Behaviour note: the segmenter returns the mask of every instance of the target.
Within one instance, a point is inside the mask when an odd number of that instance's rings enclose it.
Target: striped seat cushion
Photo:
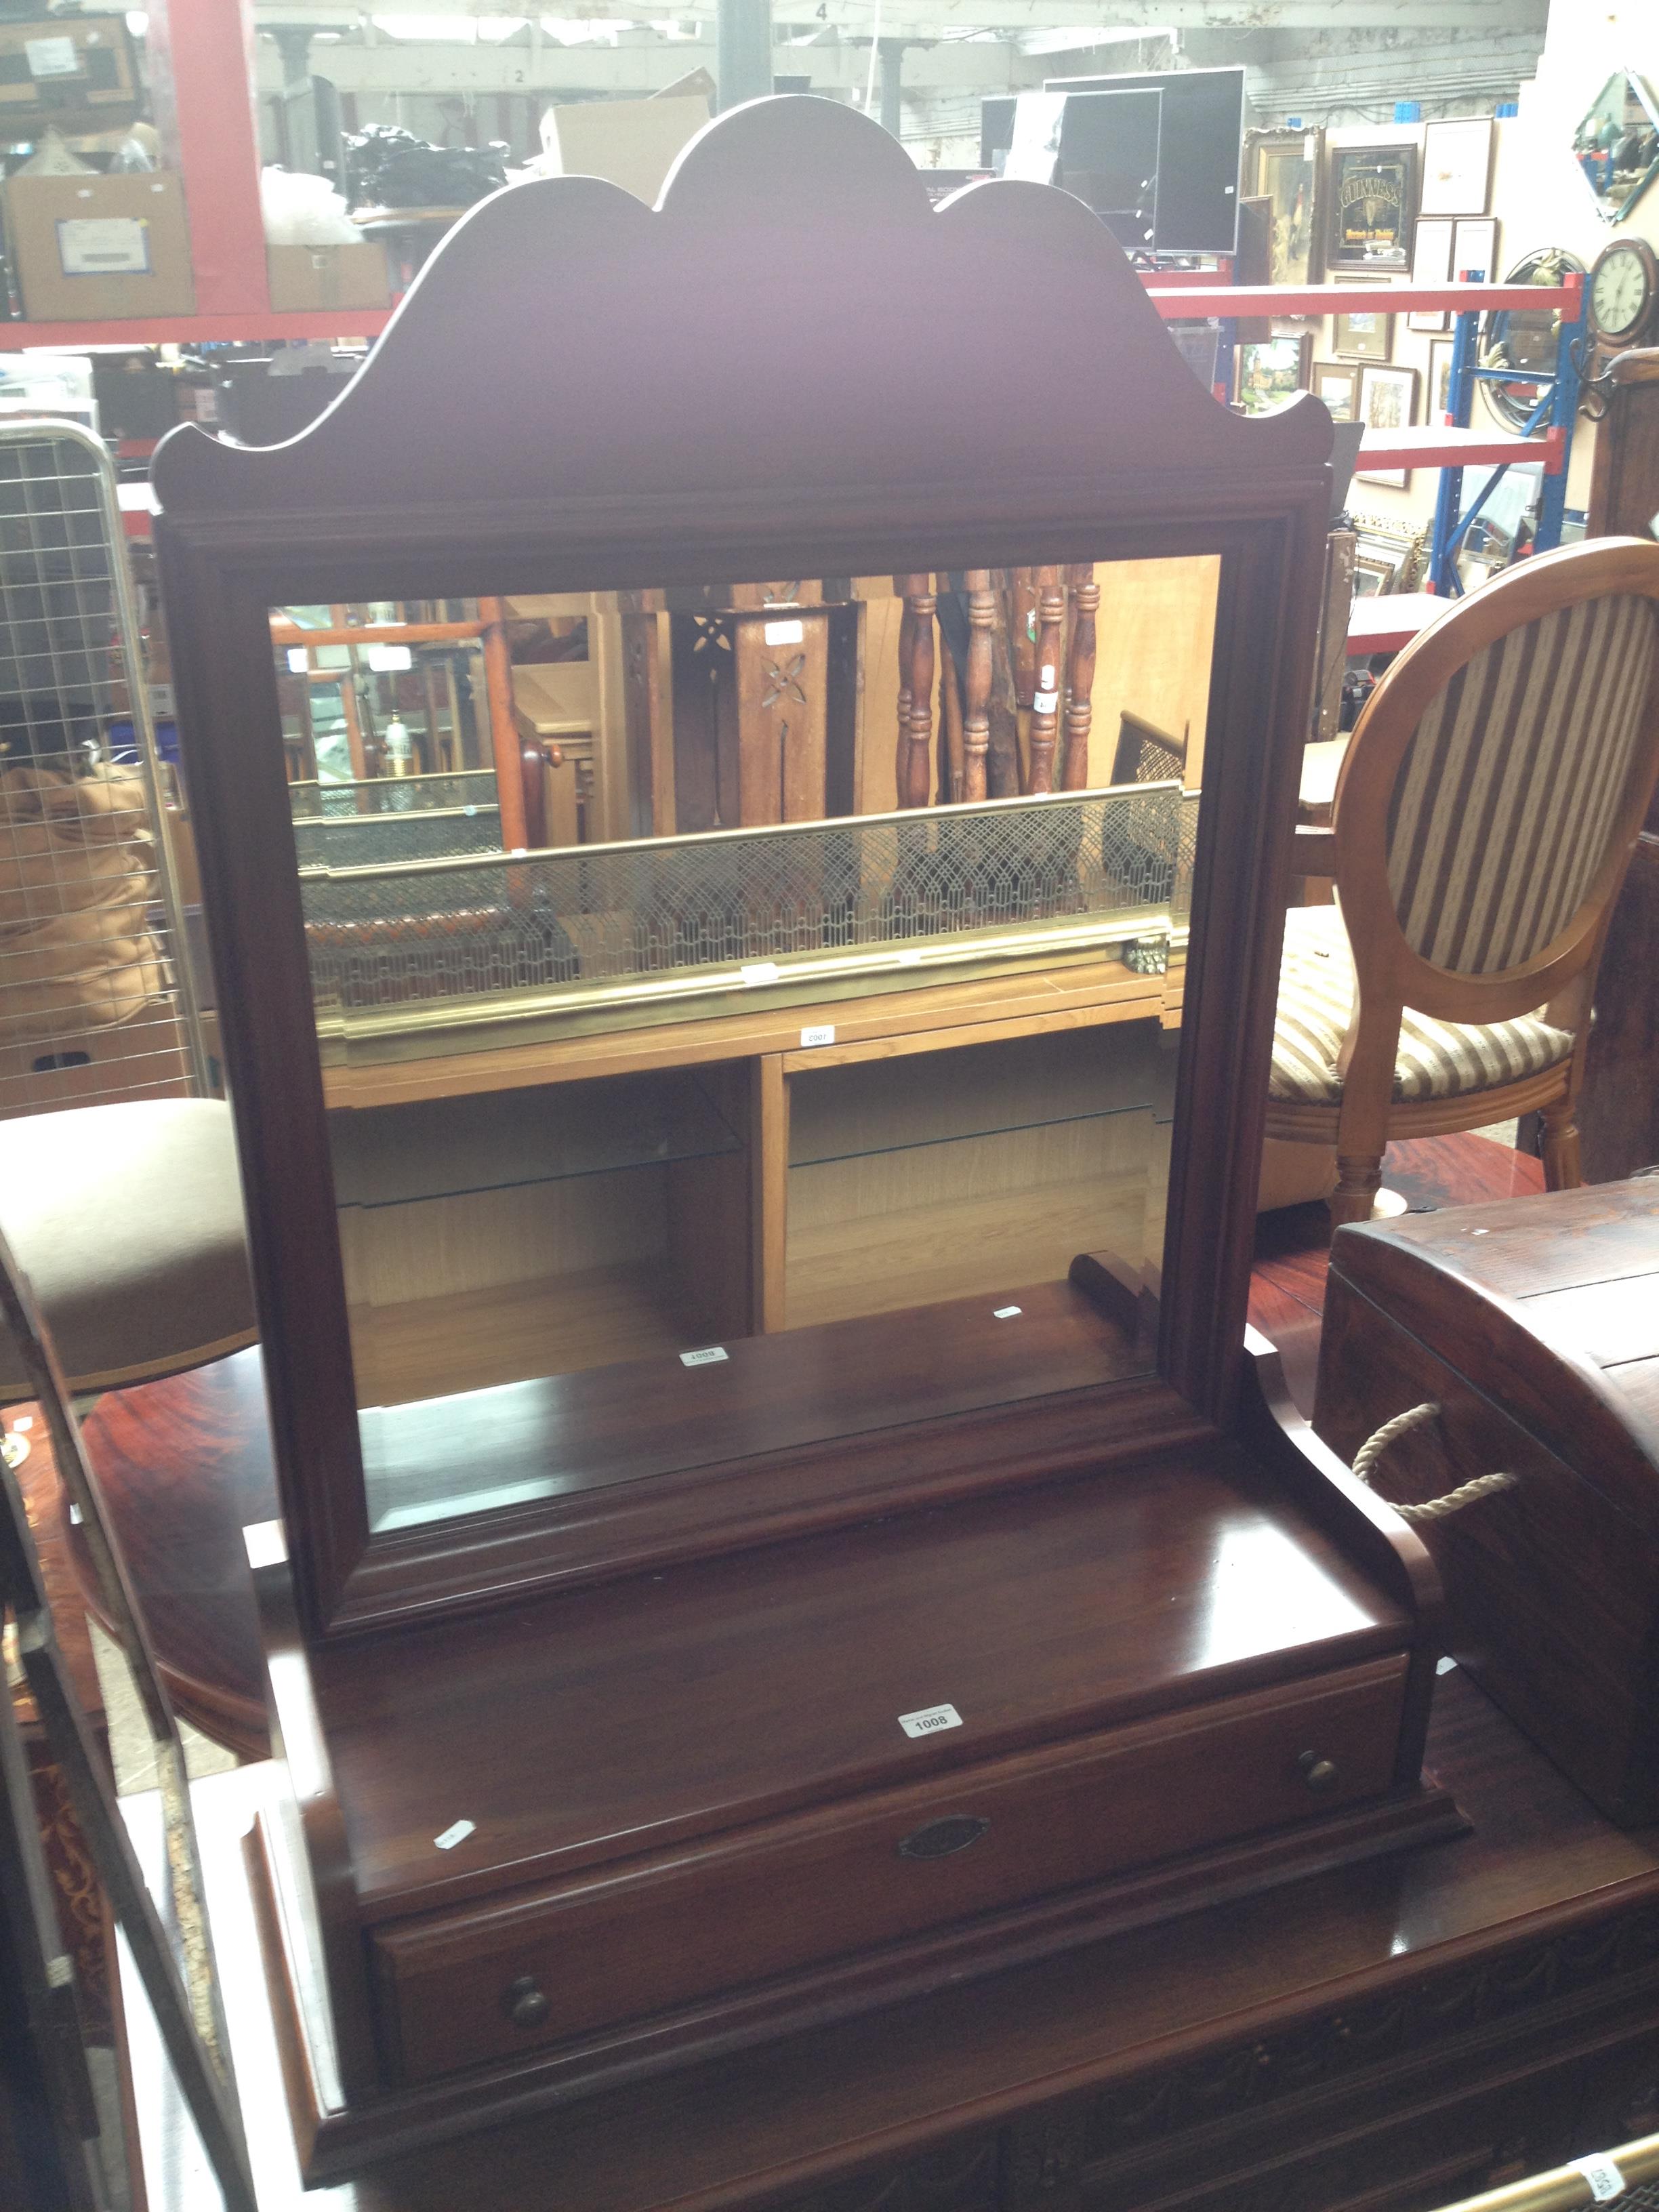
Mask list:
[[[1337,1104],[1343,1089],[1334,1066],[1351,1020],[1354,985],[1353,969],[1340,910],[1333,905],[1292,909],[1288,913],[1269,1090],[1273,1098],[1309,1103]],[[1570,1055],[1574,1038],[1534,1015],[1484,1026],[1442,1022],[1407,1008],[1402,1019],[1393,1094],[1401,1103],[1449,1099],[1545,1071]]]

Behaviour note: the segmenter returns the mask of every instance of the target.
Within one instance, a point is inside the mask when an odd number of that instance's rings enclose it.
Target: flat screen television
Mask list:
[[[1162,93],[1160,89],[1133,88],[1067,94],[1062,112],[1055,181],[1093,208],[1127,251],[1148,251],[1155,246],[1159,182]]]
[[[1163,93],[1154,247],[1158,251],[1231,254],[1237,251],[1239,172],[1244,117],[1244,71],[1241,66],[1208,70],[1103,76],[1046,80],[1044,90],[1068,94],[1155,89]]]

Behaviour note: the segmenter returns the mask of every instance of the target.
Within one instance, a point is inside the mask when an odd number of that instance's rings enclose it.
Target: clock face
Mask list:
[[[1620,337],[1633,331],[1646,317],[1653,289],[1650,272],[1643,256],[1628,244],[1615,245],[1604,255],[1593,276],[1590,288],[1590,308],[1598,330],[1606,337]]]

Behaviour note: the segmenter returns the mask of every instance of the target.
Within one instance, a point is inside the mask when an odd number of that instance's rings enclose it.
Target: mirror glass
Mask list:
[[[1595,199],[1598,212],[1609,224],[1621,222],[1659,169],[1659,110],[1644,82],[1632,72],[1620,70],[1611,76],[1577,129],[1573,153]]]
[[[372,1526],[381,1530],[1145,1373],[1152,1367],[1218,561],[1211,557],[271,611]]]

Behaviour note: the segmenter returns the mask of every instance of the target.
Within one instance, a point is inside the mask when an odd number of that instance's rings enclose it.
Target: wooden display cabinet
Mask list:
[[[431,258],[352,388],[301,440],[261,453],[180,429],[156,457],[157,522],[260,1306],[283,1521],[248,1531],[295,1817],[263,1832],[272,1976],[285,1996],[292,2092],[313,2178],[875,2007],[1301,1873],[1457,1832],[1457,1809],[1419,1771],[1442,1610],[1428,1556],[1402,1523],[1248,1397],[1242,1345],[1280,931],[1328,508],[1329,417],[1310,398],[1247,422],[1191,380],[1110,234],[1063,193],[996,182],[935,210],[900,147],[838,104],[786,97],[724,117],[688,152],[659,211],[587,179],[515,186],[471,210]],[[616,592],[633,791],[673,786],[635,692],[665,678],[654,598],[731,577],[906,579],[894,811],[533,852],[301,878],[285,784],[269,610],[401,599]],[[1215,594],[1200,787],[1066,788],[1085,755],[1093,577],[1114,564],[1192,563]],[[997,572],[1036,577],[1030,786],[988,798]],[[965,578],[961,805],[927,805],[918,741],[933,673],[928,580]],[[988,313],[988,300],[1052,305],[1046,357],[1069,428],[1008,400],[1029,386],[1030,312]],[[620,978],[601,957],[666,883],[692,886]]]
[[[1121,1007],[1104,1006],[1093,1019],[1042,1032],[1010,1024],[1001,1036],[959,1043],[950,1029],[782,1055],[787,1127],[783,1315],[792,1328],[921,1305],[972,1293],[1027,1295],[1026,1286],[1063,1284],[1078,1250],[1111,1249],[1136,1276],[1146,1264],[1149,1209],[1158,1251],[1162,1246],[1161,1175],[1152,1174],[1155,1155],[1167,1152],[1176,1054],[1155,1011],[1125,1027]]]
[[[331,1143],[355,1367],[366,1406],[403,1404],[656,1353],[750,1330],[746,1096],[731,1067],[667,1071],[401,1104],[339,1115]]]

